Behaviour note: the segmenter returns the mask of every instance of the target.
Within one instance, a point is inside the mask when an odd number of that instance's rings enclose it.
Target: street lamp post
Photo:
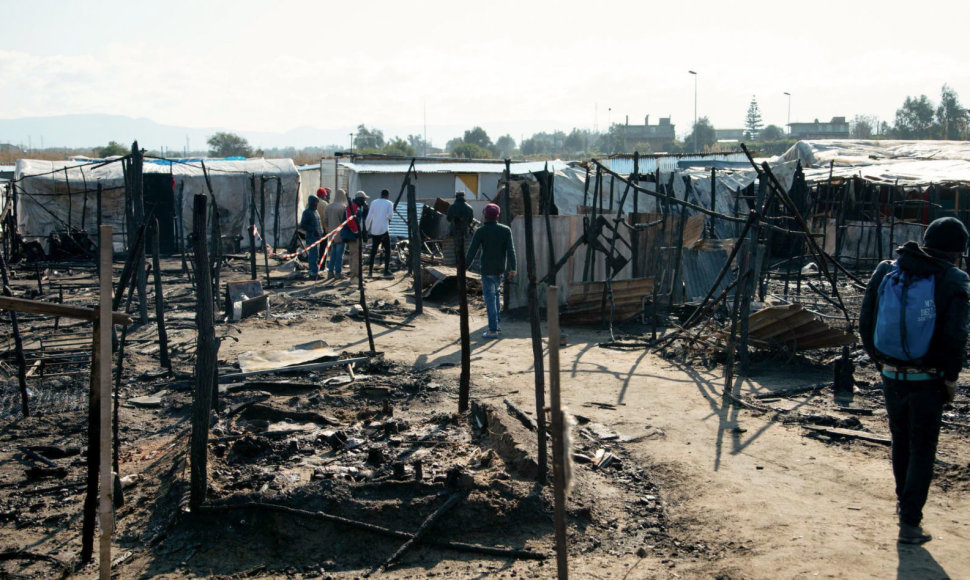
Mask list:
[[[790,92],[786,92],[782,93],[788,97],[787,121],[788,133],[790,137],[791,134],[790,118],[791,102],[791,96]]]
[[[693,75],[694,79],[694,111],[693,138],[694,152],[698,153],[697,136],[697,75],[698,73],[692,70],[688,70],[689,74]]]
[[[350,140],[350,151],[351,155],[353,155],[354,149],[354,134],[352,131],[350,134],[349,132]]]
[[[612,129],[611,114],[612,108],[608,106],[608,125],[609,145],[609,149],[610,149],[609,153],[613,153],[614,146]]]

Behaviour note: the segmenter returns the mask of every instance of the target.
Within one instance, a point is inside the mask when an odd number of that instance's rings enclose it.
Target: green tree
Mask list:
[[[770,124],[763,128],[758,135],[759,141],[777,141],[786,138],[782,128],[774,124]]]
[[[580,130],[577,128],[573,128],[571,132],[564,138],[564,151],[571,153],[575,153],[584,151],[588,148],[589,138],[589,132]]]
[[[857,139],[867,139],[871,138],[875,130],[877,123],[873,116],[865,115],[855,115],[850,130],[850,137]]]
[[[445,149],[446,152],[453,154],[456,147],[464,143],[461,137],[455,137],[446,142]]]
[[[706,116],[700,118],[694,126],[692,131],[685,139],[684,143],[692,146],[694,139],[695,132],[697,136],[697,152],[700,152],[713,146],[716,142],[716,131]]]
[[[388,155],[403,156],[415,156],[416,154],[415,148],[406,141],[398,137],[396,137],[385,144],[381,149],[381,153]]]
[[[896,137],[907,139],[925,139],[930,137],[934,119],[934,109],[926,94],[919,97],[906,97],[903,106],[896,111],[894,133]]]
[[[451,153],[456,157],[471,159],[488,159],[492,158],[492,154],[490,150],[475,144],[463,142],[455,147]]]
[[[421,135],[408,135],[407,140],[408,144],[414,149],[417,154],[426,155],[431,149],[430,145]]]
[[[364,124],[358,126],[354,136],[354,149],[362,152],[365,150],[380,150],[384,147],[385,143],[383,132],[377,129],[368,129]]]
[[[217,132],[206,141],[209,146],[209,156],[214,157],[229,157],[233,156],[250,157],[253,155],[253,151],[246,139],[236,134],[227,132]]]
[[[957,93],[951,88],[948,85],[944,84],[941,90],[941,101],[936,110],[936,120],[940,130],[940,138],[950,140],[960,140],[965,132],[968,118],[967,111],[959,102]]]
[[[747,112],[745,121],[746,135],[746,139],[753,140],[758,136],[763,126],[763,124],[760,109],[756,100],[755,96],[752,96]]]
[[[114,156],[123,156],[129,153],[129,149],[115,141],[111,140],[106,146],[97,148],[94,151],[96,157],[103,158]]]
[[[499,158],[510,158],[514,155],[516,148],[516,142],[510,135],[506,134],[495,140],[494,151]]]
[[[492,145],[491,139],[490,139],[485,130],[478,126],[464,132],[463,142],[467,144],[472,144],[488,150]]]

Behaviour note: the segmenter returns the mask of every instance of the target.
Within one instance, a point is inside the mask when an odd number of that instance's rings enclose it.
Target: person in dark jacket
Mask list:
[[[968,239],[967,229],[958,219],[948,217],[934,220],[925,231],[922,246],[911,240],[897,249],[899,269],[905,274],[919,277],[934,276],[935,325],[927,354],[917,363],[896,360],[881,353],[874,347],[880,285],[893,266],[893,261],[883,261],[876,269],[867,286],[860,315],[859,330],[864,348],[881,371],[892,442],[892,464],[896,487],[900,543],[921,544],[932,539],[920,526],[931,480],[944,403],[953,402],[958,376],[962,368],[968,333],[968,301],[970,297],[970,277],[956,266],[966,250]]]
[[[472,208],[466,201],[464,191],[459,191],[455,193],[455,200],[448,209],[446,216],[447,221],[451,224],[451,229],[450,234],[455,238],[460,232],[467,241],[468,233],[474,220],[474,213]]]
[[[312,195],[308,199],[308,204],[301,217],[300,224],[300,228],[304,231],[306,244],[309,246],[323,237],[323,232],[321,220],[316,208],[319,201],[318,196]],[[316,280],[318,276],[318,271],[320,255],[320,249],[318,244],[308,251],[309,275],[311,279]]]
[[[501,209],[495,204],[488,204],[483,210],[484,224],[474,234],[466,256],[466,265],[471,264],[480,249],[482,253],[481,264],[481,278],[488,320],[488,330],[482,334],[483,338],[497,338],[500,331],[500,292],[503,275],[508,283],[515,277],[516,259],[512,234],[510,228],[497,222]]]

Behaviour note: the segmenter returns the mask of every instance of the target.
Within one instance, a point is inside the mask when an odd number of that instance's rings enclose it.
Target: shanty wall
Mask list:
[[[868,263],[874,266],[877,261],[896,258],[895,248],[908,241],[921,241],[926,225],[896,222],[891,231],[889,222],[885,220],[877,230],[873,222],[847,222],[843,226],[841,247],[836,251],[836,219],[828,219],[825,228],[825,252],[839,259],[851,267]],[[879,240],[881,236],[881,255]]]
[[[124,178],[120,161],[100,166],[79,166],[78,162],[18,160],[16,177],[18,229],[27,241],[39,241],[45,253],[49,251],[49,237],[53,232],[67,231],[68,225],[96,236],[97,216],[97,184],[102,184],[102,223],[115,227],[114,250],[123,252],[126,229]],[[290,159],[268,160],[256,159],[240,161],[214,160],[205,162],[219,211],[223,236],[240,235],[242,246],[248,248],[249,203],[252,190],[250,176],[256,177],[257,210],[260,206],[260,180],[262,176],[282,178],[282,194],[280,198],[280,240],[274,239],[273,230],[276,212],[276,182],[266,182],[266,232],[260,231],[272,246],[282,246],[289,242],[296,230],[299,214],[306,202],[299,197],[300,176]],[[161,164],[146,160],[143,173],[171,175],[175,182],[174,194],[176,203],[182,190],[181,216],[185,237],[191,231],[193,196],[198,193],[208,193],[201,165],[196,162]]]
[[[517,275],[511,286],[509,298],[509,308],[517,308],[526,307],[528,303],[527,296],[528,283],[524,217],[518,216],[513,219],[511,226],[517,257]],[[583,233],[583,216],[575,215],[563,215],[561,216],[549,216],[551,227],[554,260],[558,261],[569,248]],[[569,298],[569,283],[582,281],[587,246],[583,245],[559,271],[556,277],[556,284],[559,288],[559,304],[565,304]],[[545,216],[533,217],[533,234],[535,250],[537,281],[548,275],[550,264],[549,247]],[[604,255],[596,251],[593,268],[596,280],[602,280],[606,271]],[[614,279],[619,280],[630,280],[632,270],[629,262]],[[538,285],[539,304],[545,304],[545,285]],[[618,241],[616,251],[629,258],[629,250]],[[621,226],[619,235],[629,243],[629,235],[627,230]],[[603,235],[599,241],[609,248],[609,238]]]

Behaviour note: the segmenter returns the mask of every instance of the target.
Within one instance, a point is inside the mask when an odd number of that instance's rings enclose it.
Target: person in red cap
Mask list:
[[[471,264],[481,248],[481,278],[488,320],[488,330],[481,336],[488,339],[496,338],[501,331],[500,320],[500,293],[503,277],[510,282],[515,275],[516,258],[512,234],[509,227],[499,223],[500,207],[495,204],[488,204],[483,211],[484,224],[475,232],[466,256],[465,265]]]
[[[322,223],[325,223],[325,210],[330,201],[330,189],[325,187],[319,187],[316,193],[316,197],[318,198],[317,211],[320,217]]]

